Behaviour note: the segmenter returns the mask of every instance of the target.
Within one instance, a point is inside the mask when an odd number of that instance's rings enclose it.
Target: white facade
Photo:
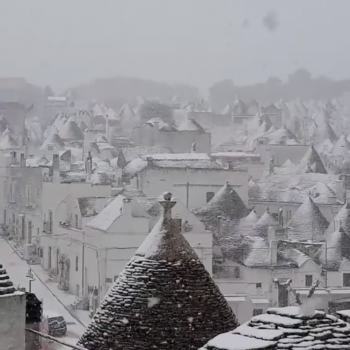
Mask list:
[[[26,298],[25,293],[20,292],[16,292],[13,294],[0,296],[0,308],[1,312],[0,323],[0,329],[1,349],[12,350],[25,350],[25,331],[26,323],[25,325],[26,309]]]
[[[211,193],[215,194],[227,181],[231,184],[244,202],[248,203],[248,173],[246,169],[190,169],[188,170],[180,168],[147,168],[141,172],[133,179],[133,183],[148,197],[156,197],[161,193],[170,190],[175,197],[189,208],[201,207],[207,203],[208,194]]]

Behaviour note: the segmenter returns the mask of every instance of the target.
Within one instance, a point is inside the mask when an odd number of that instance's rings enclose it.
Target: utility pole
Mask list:
[[[325,275],[325,288],[329,287],[328,286],[328,259],[327,255],[328,253],[328,249],[327,240],[325,240],[325,271],[324,269]]]
[[[26,275],[26,276],[29,280],[29,293],[31,293],[31,285],[34,280],[35,282],[35,279],[33,273],[31,269],[29,269]]]
[[[189,169],[187,165],[186,167],[187,176],[186,189],[186,207],[189,208],[189,185],[190,187],[189,178]]]

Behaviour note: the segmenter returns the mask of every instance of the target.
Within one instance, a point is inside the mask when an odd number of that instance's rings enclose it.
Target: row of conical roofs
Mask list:
[[[165,193],[159,200],[163,208],[163,215],[118,278],[102,302],[92,321],[81,338],[78,344],[89,350],[109,350],[124,349],[129,350],[160,349],[169,350],[197,349],[215,336],[233,329],[237,326],[236,318],[224,297],[185,238],[176,227],[171,217],[171,209],[176,203],[170,193]]]

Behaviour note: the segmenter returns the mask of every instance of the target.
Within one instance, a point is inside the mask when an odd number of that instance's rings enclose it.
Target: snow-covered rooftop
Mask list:
[[[106,197],[79,197],[78,200],[80,210],[82,217],[90,217],[95,216],[101,212],[109,203],[114,200],[114,198]]]
[[[326,183],[330,188],[334,189],[338,180],[338,176],[314,173],[306,173],[304,174],[293,174],[293,176],[286,174],[277,174],[268,176],[257,182],[249,188],[249,200],[252,202],[279,202],[284,203],[288,202],[297,203],[303,203],[305,199],[309,194],[309,189],[319,182]]]
[[[307,306],[291,306],[283,308],[272,308],[268,309],[266,314],[262,314],[254,317],[233,331],[216,336],[199,350],[252,350],[285,349],[333,349],[335,350],[346,349],[350,347],[350,325],[336,317],[324,313],[320,311],[312,311],[307,312]]]
[[[147,146],[136,146],[134,147],[122,148],[122,150],[121,151],[124,157],[126,162],[128,163],[135,159],[137,159],[144,155],[160,154],[167,153],[173,153],[170,147]]]

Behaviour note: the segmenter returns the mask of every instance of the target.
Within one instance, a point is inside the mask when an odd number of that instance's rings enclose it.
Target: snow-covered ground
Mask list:
[[[76,344],[78,340],[84,331],[84,327],[74,319],[64,307],[55,297],[46,286],[46,285],[36,278],[36,280],[32,282],[32,292],[35,293],[38,298],[43,300],[43,305],[44,311],[46,310],[55,311],[64,317],[68,325],[68,331],[66,336],[61,338],[60,339],[71,344]],[[13,250],[11,246],[4,239],[0,238],[0,263],[3,264],[15,286],[25,287],[28,291],[29,283],[28,278],[26,277],[29,267],[26,262],[21,259]],[[52,349],[59,350],[70,349],[59,344],[52,344]]]

